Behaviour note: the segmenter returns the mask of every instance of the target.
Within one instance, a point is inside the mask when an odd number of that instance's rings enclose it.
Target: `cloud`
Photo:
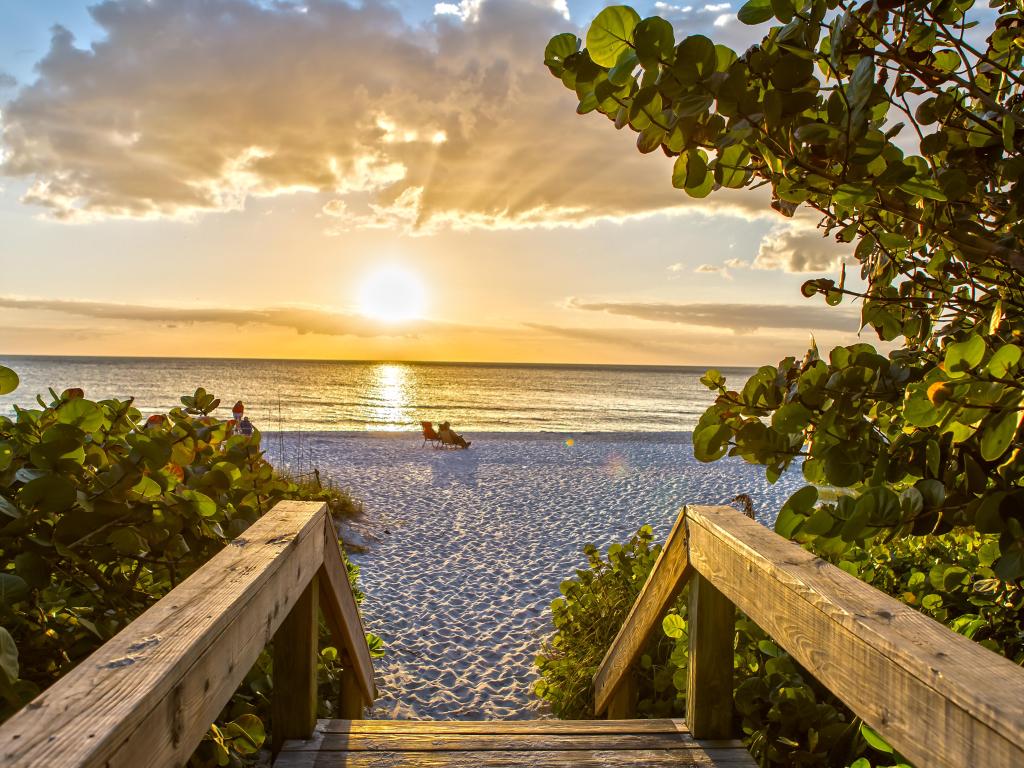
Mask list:
[[[0,90],[16,88],[18,82],[16,78],[6,72],[0,71]]]
[[[720,274],[724,279],[732,280],[732,276],[726,265],[714,265],[705,263],[697,266],[693,271],[696,273],[707,274]]]
[[[536,323],[524,323],[523,325],[532,330],[563,338],[597,344],[602,344],[625,348],[633,351],[637,350],[662,353],[666,352],[676,355],[684,354],[688,351],[682,336],[675,336],[659,341],[653,340],[650,333],[633,329],[597,329],[582,327],[568,327]]]
[[[574,225],[668,212],[722,210],[753,217],[767,212],[761,195],[717,195],[712,203],[693,201],[670,186],[670,161],[661,155],[639,156],[631,132],[617,133],[603,116],[576,116],[574,96],[538,62],[550,34],[567,30],[564,1],[466,0],[438,4],[440,15],[419,26],[410,26],[394,6],[372,1],[356,7],[332,0],[310,0],[301,6],[245,0],[105,0],[89,10],[104,35],[87,49],[76,47],[72,33],[57,26],[35,82],[23,86],[4,107],[0,135],[0,173],[30,182],[23,200],[62,220],[192,218],[202,213],[242,209],[250,198],[304,192],[323,195],[328,228],[379,227],[426,231],[438,228],[514,228]]]
[[[85,300],[35,299],[16,297],[0,297],[0,309],[45,311],[104,320],[123,320],[167,325],[201,323],[218,323],[239,326],[261,325],[291,329],[300,334],[317,334],[335,336],[385,337],[407,337],[442,326],[437,322],[419,321],[393,325],[382,324],[355,314],[333,312],[309,307],[281,307],[261,309],[249,308],[180,307],[111,303]]]
[[[842,261],[851,255],[851,246],[829,239],[809,221],[795,221],[774,228],[762,238],[758,252],[751,266],[755,269],[773,270],[778,269],[788,272],[823,272],[837,269]]]
[[[762,328],[773,329],[791,329],[857,331],[858,326],[858,314],[845,308],[829,308],[811,304],[794,306],[780,305],[725,303],[693,303],[689,304],[646,302],[589,302],[571,297],[566,304],[571,309],[600,312],[649,321],[730,329],[737,333],[748,333]]]

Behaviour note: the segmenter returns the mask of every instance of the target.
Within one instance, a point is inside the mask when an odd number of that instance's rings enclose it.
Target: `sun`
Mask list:
[[[427,305],[427,294],[422,280],[417,274],[398,266],[390,266],[380,268],[369,274],[363,281],[360,287],[358,299],[358,306],[360,313],[368,317],[385,322],[397,323],[422,317]]]

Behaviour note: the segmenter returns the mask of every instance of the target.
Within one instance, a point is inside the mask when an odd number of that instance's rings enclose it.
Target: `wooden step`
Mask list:
[[[578,721],[540,720],[526,721],[429,721],[319,720],[313,739],[288,741],[275,762],[275,768],[339,768],[343,766],[385,768],[424,766],[433,768],[512,767],[604,768],[614,766],[743,766],[752,768],[755,764],[740,740],[694,740],[682,719]]]

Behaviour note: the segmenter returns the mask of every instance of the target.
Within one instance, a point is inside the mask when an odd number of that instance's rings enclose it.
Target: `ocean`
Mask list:
[[[134,397],[143,414],[165,411],[201,386],[223,399],[217,415],[230,419],[230,409],[237,399],[245,403],[247,416],[264,432],[385,431],[419,430],[419,421],[449,421],[458,432],[657,432],[690,431],[713,397],[699,381],[705,367],[594,366],[211,359],[0,356],[0,363],[14,369],[22,379],[18,391],[0,398],[0,413],[10,415],[14,405],[34,408],[37,393],[49,401],[47,390],[81,387],[90,399]],[[720,369],[731,380],[742,384],[753,368]]]

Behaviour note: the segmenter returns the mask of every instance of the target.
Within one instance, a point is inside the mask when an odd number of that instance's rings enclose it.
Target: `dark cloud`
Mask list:
[[[387,337],[414,336],[418,333],[441,327],[437,322],[417,321],[393,325],[378,323],[358,315],[331,312],[319,309],[287,307],[261,309],[194,307],[166,307],[147,305],[110,303],[84,300],[34,299],[11,297],[0,297],[0,309],[45,311],[104,320],[121,320],[169,325],[200,323],[218,323],[238,326],[259,325],[291,329],[301,334],[318,334],[334,336]]]
[[[677,355],[682,355],[688,351],[681,336],[659,340],[652,339],[650,333],[633,329],[599,329],[580,327],[569,327],[536,323],[523,323],[526,328],[562,338],[599,344],[606,344],[629,349],[662,353],[667,352]]]
[[[844,308],[830,308],[812,304],[793,306],[757,304],[722,303],[692,303],[688,304],[629,302],[589,302],[571,297],[566,305],[572,309],[601,312],[649,321],[730,329],[738,333],[751,332],[761,328],[776,329],[791,329],[853,331],[858,330],[858,315]]]
[[[56,27],[49,52],[37,65],[38,79],[20,90],[3,110],[1,173],[31,181],[25,200],[59,219],[188,217],[203,212],[241,209],[248,198],[308,190],[332,198],[323,209],[328,228],[379,227],[412,229],[583,225],[593,221],[705,206],[751,215],[765,211],[760,196],[717,195],[713,203],[695,202],[669,185],[671,161],[659,155],[639,156],[630,132],[617,133],[602,116],[574,114],[575,97],[539,63],[548,36],[573,28],[561,15],[564,5],[514,0],[474,0],[466,5],[466,22],[445,14],[418,28],[408,25],[394,6],[372,1],[356,6],[332,0],[311,0],[302,4],[258,3],[253,0],[106,0],[89,11],[105,35],[88,49],[77,48],[70,32]]]

